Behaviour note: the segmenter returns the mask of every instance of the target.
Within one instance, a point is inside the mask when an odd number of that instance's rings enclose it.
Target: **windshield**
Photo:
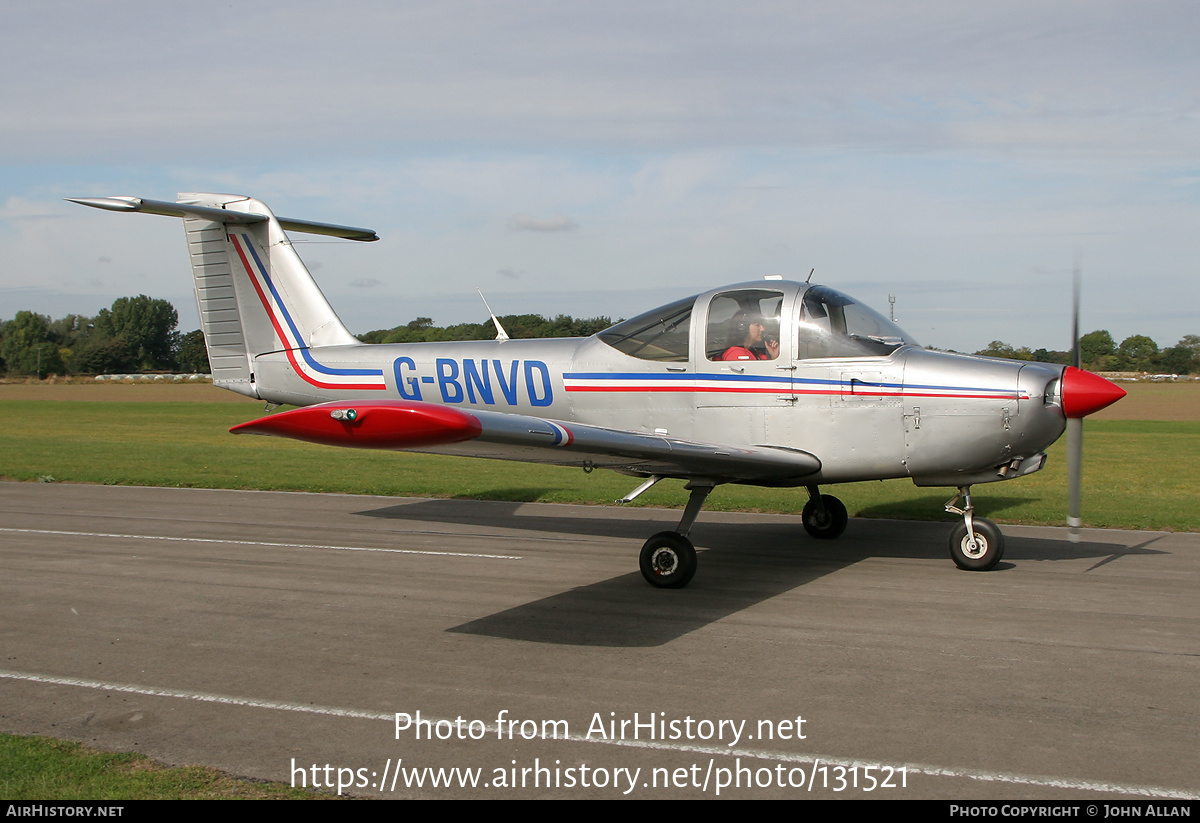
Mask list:
[[[833,289],[823,286],[813,286],[804,293],[798,327],[799,359],[830,357],[886,355],[905,344],[915,344],[914,340],[894,323],[868,307]]]

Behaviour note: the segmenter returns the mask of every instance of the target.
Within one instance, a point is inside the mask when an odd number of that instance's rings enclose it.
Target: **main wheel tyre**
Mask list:
[[[823,504],[824,512],[816,499],[810,499],[803,509],[802,520],[805,530],[813,537],[823,539],[833,539],[839,537],[844,531],[848,523],[848,513],[843,503],[837,498],[831,495],[821,495],[820,499]]]
[[[661,588],[680,588],[687,585],[695,574],[697,567],[697,558],[693,544],[685,537],[675,532],[661,532],[651,537],[643,546],[640,555],[640,568],[645,579],[653,586]]]
[[[975,537],[975,547],[971,547],[965,523],[961,521],[951,533],[949,544],[950,556],[960,569],[976,571],[985,571],[994,568],[1003,556],[1004,546],[1004,538],[997,526],[988,519],[976,517],[973,521]]]

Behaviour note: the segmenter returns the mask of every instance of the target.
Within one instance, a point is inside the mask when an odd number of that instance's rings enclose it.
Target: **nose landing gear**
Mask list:
[[[975,571],[986,571],[994,568],[1001,559],[1004,551],[1004,538],[997,526],[986,518],[974,517],[969,485],[958,487],[958,493],[944,506],[947,512],[962,515],[963,521],[952,531],[949,542],[950,557],[960,569]],[[966,507],[958,508],[955,504],[961,497]]]

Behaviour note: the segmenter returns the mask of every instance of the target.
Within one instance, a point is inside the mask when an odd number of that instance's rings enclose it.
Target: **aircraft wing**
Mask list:
[[[410,450],[589,468],[606,468],[637,475],[714,479],[720,482],[760,482],[783,485],[819,471],[822,462],[809,452],[765,446],[734,446],[690,441],[657,434],[649,434],[492,411],[468,410],[417,401],[374,400],[370,401],[336,401],[282,412],[232,427],[231,432],[287,437],[326,445],[391,450]]]

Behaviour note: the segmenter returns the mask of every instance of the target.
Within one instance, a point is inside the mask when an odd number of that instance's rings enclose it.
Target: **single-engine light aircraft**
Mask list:
[[[621,502],[629,502],[662,478],[682,478],[691,494],[676,530],[651,535],[640,552],[640,569],[651,586],[685,587],[697,569],[696,552],[688,534],[709,493],[727,483],[808,490],[801,521],[811,537],[831,539],[844,533],[847,508],[819,486],[854,481],[908,477],[917,485],[957,487],[946,509],[963,518],[949,536],[950,557],[963,570],[991,570],[1003,556],[1003,535],[991,521],[973,515],[971,486],[1023,477],[1043,468],[1047,448],[1075,421],[1120,399],[1124,390],[1078,367],[1001,360],[924,350],[890,320],[832,287],[772,279],[721,287],[647,311],[588,338],[539,340],[507,339],[501,328],[493,341],[365,345],[346,330],[304,265],[285,232],[306,232],[364,241],[379,239],[372,230],[275,217],[261,201],[238,195],[185,193],[175,203],[128,197],[84,198],[72,202],[104,209],[182,217],[194,276],[195,294],[215,385],[271,403],[298,407],[234,427],[231,432],[279,436],[335,446],[429,452],[612,470],[643,480]]]

